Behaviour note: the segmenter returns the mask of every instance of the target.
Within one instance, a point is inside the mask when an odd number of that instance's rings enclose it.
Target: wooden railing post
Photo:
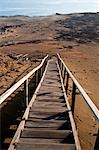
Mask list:
[[[38,79],[40,82],[41,76],[41,69],[39,69],[38,72]]]
[[[74,116],[75,103],[76,91],[76,86],[74,82],[73,81],[72,92],[72,102],[71,107],[72,113]]]
[[[66,95],[68,93],[68,89],[69,81],[69,73],[67,71],[67,75],[66,84],[65,91],[66,89]]]
[[[59,58],[59,65],[61,71],[61,62]]]
[[[63,67],[63,63],[61,61],[61,75],[62,77]]]
[[[73,80],[71,81],[75,82],[73,83],[72,98],[73,102],[72,103],[72,108],[74,112],[75,99],[76,93],[76,88],[77,88],[79,92],[83,98],[83,99],[86,103],[91,111],[98,122],[99,122],[99,110],[98,109],[87,94],[86,93],[85,91],[75,78],[72,74],[68,68],[65,64],[63,60],[62,59],[59,54],[57,54],[58,58],[58,59],[60,70],[61,72],[61,68],[62,62],[63,64],[66,69],[67,76],[66,83],[66,88],[65,86],[66,93],[67,95],[68,89],[69,78]],[[63,78],[65,81],[64,77]]]
[[[28,101],[29,97],[28,94],[29,96],[29,93],[28,88],[29,90],[28,85],[28,78],[24,83],[25,96],[25,98],[26,108],[28,106],[29,100]]]
[[[35,74],[35,87],[37,87],[39,81],[37,80],[39,80],[38,77],[38,69]]]
[[[63,79],[63,84],[65,82],[66,72],[66,67],[64,70]]]

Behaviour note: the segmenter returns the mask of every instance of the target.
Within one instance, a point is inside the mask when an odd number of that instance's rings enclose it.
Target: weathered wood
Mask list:
[[[55,105],[55,107],[59,106],[62,107],[62,106],[66,107],[66,104],[65,103],[55,102],[48,102],[50,101],[46,102],[46,101],[43,103],[39,101],[36,101],[34,104],[34,106],[39,106],[43,107],[41,106],[47,107],[45,106],[50,106],[50,105],[54,107]]]
[[[49,96],[42,97],[44,96],[40,97],[41,96],[37,97],[37,101],[42,102],[54,102],[52,103],[56,102],[65,103],[64,99],[62,98],[64,97],[56,97],[58,98],[54,97],[47,97]]]
[[[25,102],[26,100],[25,104],[26,102],[26,106],[27,108],[29,101],[28,103],[29,99],[28,101],[29,97],[28,91],[29,93],[28,88],[28,79],[24,82],[24,86],[25,96]]]
[[[30,128],[36,128],[34,129],[39,128],[40,131],[40,127],[42,131],[44,129],[45,131],[45,128],[50,129],[48,128],[53,128],[54,130],[57,129],[55,130],[60,129],[66,129],[67,125],[68,127],[68,122],[65,121],[67,120],[56,120],[58,121],[52,120],[43,120],[37,119],[39,120],[35,119],[37,120],[33,119],[31,120],[27,120],[25,126],[25,127]]]
[[[41,80],[39,87],[34,94],[32,99],[29,104],[28,114],[26,111],[27,116],[29,116],[23,118],[25,123],[21,133],[19,136],[19,142],[18,139],[16,144],[16,140],[14,144],[16,145],[15,149],[33,149],[38,150],[36,149],[47,150],[64,149],[75,149],[75,143],[72,130],[70,121],[69,117],[69,113],[66,105],[64,99],[64,90],[62,90],[62,87],[60,77],[58,74],[58,69],[55,60],[49,60],[47,67],[46,73],[44,75],[44,80]],[[72,144],[67,144],[68,142]]]
[[[27,149],[32,150],[75,150],[76,146],[75,148],[75,144],[43,144],[37,143],[33,144],[29,144],[25,143],[27,144],[23,143],[25,144],[21,143],[23,144],[20,143],[16,148],[18,149],[16,150],[29,150]]]
[[[55,90],[57,92],[62,92],[62,89],[58,87],[53,87],[55,86],[51,87],[50,85],[50,87],[42,85],[41,89],[40,87],[40,92],[44,92],[48,91],[53,92]]]
[[[58,98],[64,95],[63,94],[62,92],[51,92],[45,91],[47,92],[41,92],[37,93],[38,98],[40,96],[41,97],[45,96],[52,97],[57,97],[55,98],[59,97]]]
[[[45,109],[49,110],[56,110],[54,109],[66,111],[67,110],[65,106],[58,106],[60,105],[55,106],[53,103],[52,105],[46,106],[39,106],[41,105],[37,106],[38,105],[35,106],[34,104],[33,110],[40,109],[42,109],[47,110]],[[32,109],[31,108],[31,110],[32,110]],[[56,112],[57,111],[55,111],[55,112]]]
[[[61,85],[59,84],[54,84],[56,83],[51,84],[47,84],[49,83],[45,81],[46,82],[43,82],[42,86],[43,86],[56,87],[61,88]]]
[[[48,113],[42,112],[38,113],[40,112],[30,112],[29,117],[30,118],[39,118],[49,120],[50,119],[61,120],[65,120],[69,117],[67,117],[68,115],[68,111],[64,113],[54,113],[54,114],[51,112],[46,112]]]
[[[59,113],[67,111],[67,109],[65,108],[57,108],[59,109],[51,108],[45,108],[47,107],[43,108],[35,108],[35,107],[31,109],[30,112],[32,111],[35,112],[41,112],[39,113],[43,112],[47,113],[45,112],[50,112],[54,114],[55,113]]]
[[[25,144],[23,143],[31,144],[40,143],[38,144],[43,143],[43,144],[46,143],[48,144],[49,142],[49,144],[54,143],[54,144],[57,143],[62,143],[63,141],[63,139],[46,139],[42,138],[44,139],[40,138],[20,138],[20,142],[18,143],[21,143]]]
[[[69,74],[67,72],[66,84],[65,88],[66,92],[66,94],[68,94],[68,90],[69,80]]]
[[[72,102],[71,109],[74,116],[75,105],[75,101],[76,91],[76,86],[74,82],[73,81],[72,92]]]
[[[37,128],[38,129],[34,128],[36,129],[31,128],[33,129],[29,128],[25,128],[21,135],[21,137],[25,137],[40,138],[50,138],[48,139],[53,138],[54,139],[55,138],[56,139],[61,138],[61,139],[65,138],[71,134],[72,134],[72,131],[70,130],[52,130],[44,129],[46,130],[41,130]]]

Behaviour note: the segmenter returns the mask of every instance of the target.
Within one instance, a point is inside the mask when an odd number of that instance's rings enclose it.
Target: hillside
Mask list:
[[[35,67],[47,53],[52,56],[57,54],[55,53],[60,53],[61,56],[70,70],[79,82],[95,104],[99,108],[99,76],[99,13],[77,13],[73,14],[63,15],[56,13],[56,15],[41,17],[16,16],[12,17],[0,17],[0,66],[1,64],[0,72],[0,77],[1,81],[0,86],[0,93],[4,92],[7,88],[11,86],[22,73],[31,66],[30,70]],[[89,118],[90,114],[86,110],[86,106],[83,104],[82,106],[82,101],[78,101],[81,102],[78,106],[76,118],[78,124],[78,128],[81,128],[79,135],[83,149],[92,150],[94,146],[97,134],[96,133],[97,125],[94,120]],[[12,58],[13,53],[15,55],[22,55],[22,59],[17,60]],[[23,58],[24,54],[28,60]],[[87,122],[83,121],[87,120]]]

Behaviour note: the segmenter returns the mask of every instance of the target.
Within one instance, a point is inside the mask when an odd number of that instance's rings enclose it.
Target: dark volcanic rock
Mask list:
[[[97,13],[84,13],[86,14],[81,14],[81,16],[72,16],[69,18],[64,20],[60,20],[56,21],[57,24],[61,24],[64,27],[70,29],[67,31],[63,30],[59,31],[57,31],[57,35],[56,39],[59,40],[76,40],[78,43],[78,41],[82,43],[94,41],[97,42],[99,41],[99,33],[97,29],[99,28],[99,14]]]

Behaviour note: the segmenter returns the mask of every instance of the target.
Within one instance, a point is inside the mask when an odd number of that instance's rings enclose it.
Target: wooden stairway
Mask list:
[[[15,149],[20,150],[68,150],[72,150],[76,149],[74,137],[71,126],[71,123],[69,117],[68,111],[64,97],[64,95],[61,82],[58,68],[56,62],[57,61],[53,58],[54,59],[49,60],[49,64],[48,64],[44,79],[38,92],[37,93],[36,98],[29,112],[29,115],[27,120],[25,121],[25,125],[18,142],[16,145]]]

